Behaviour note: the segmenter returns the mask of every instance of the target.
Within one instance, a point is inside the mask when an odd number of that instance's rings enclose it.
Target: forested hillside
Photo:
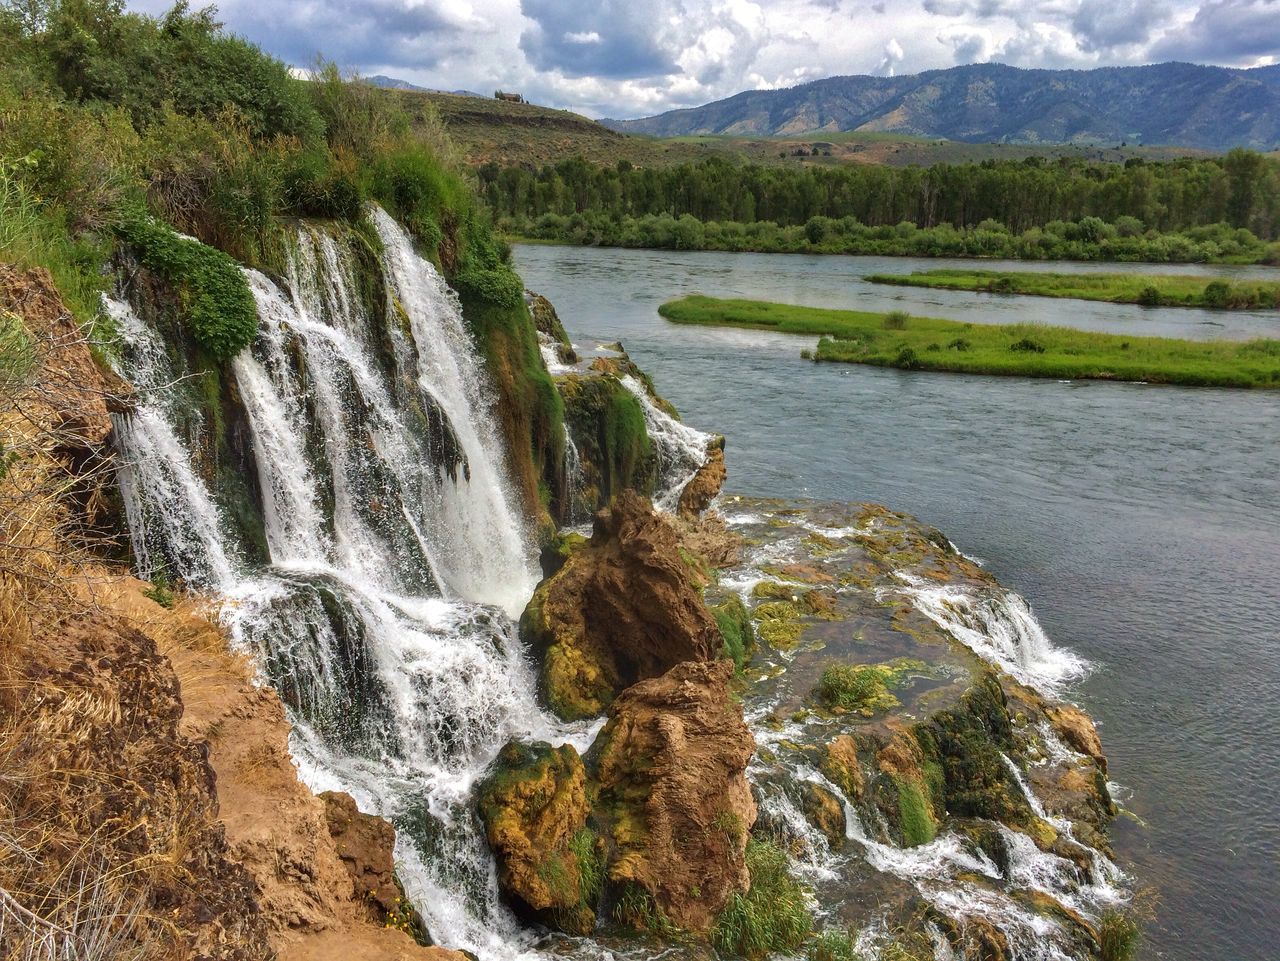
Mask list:
[[[1118,143],[1122,141],[1223,150],[1239,146],[1271,151],[1280,146],[1280,93],[1274,65],[1249,71],[1177,62],[1135,67],[1080,70],[1027,70],[1000,64],[974,64],[898,77],[845,76],[828,78],[784,90],[747,91],[721,101],[638,120],[606,121],[619,130],[665,136],[712,134],[792,136],[822,131],[885,131],[974,142],[1049,143]]]

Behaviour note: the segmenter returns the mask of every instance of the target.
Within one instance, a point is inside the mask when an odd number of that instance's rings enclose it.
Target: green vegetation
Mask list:
[[[605,875],[605,865],[604,852],[598,844],[596,835],[589,828],[583,828],[572,836],[569,843],[569,849],[576,859],[579,866],[581,903],[589,907],[595,906],[603,890]]]
[[[713,942],[721,952],[758,960],[772,953],[793,953],[803,945],[811,933],[813,924],[805,890],[789,873],[786,853],[769,841],[752,838],[747,842],[746,859],[752,885],[746,894],[735,893],[731,895],[713,930]]]
[[[1136,160],[1120,165],[1065,159],[1050,164],[1041,159],[898,168],[863,164],[791,167],[738,164],[717,157],[665,168],[638,167],[624,160],[607,167],[575,158],[537,169],[487,164],[479,169],[481,191],[506,232],[532,239],[583,244],[671,249],[1168,262],[1280,262],[1280,162],[1238,149],[1223,157],[1152,163]]]
[[[1132,961],[1136,957],[1141,938],[1141,927],[1138,920],[1132,913],[1110,909],[1102,915],[1097,925],[1100,961]]]
[[[198,342],[218,360],[228,360],[252,342],[257,328],[256,304],[243,273],[233,259],[221,251],[177,234],[170,228],[144,213],[127,220],[119,228],[120,233],[138,253],[142,263],[168,281],[179,294],[184,320],[189,326]]]
[[[722,657],[733,661],[738,670],[742,670],[750,660],[755,645],[754,632],[750,615],[741,600],[735,595],[711,610],[717,623],[723,640]]]
[[[909,847],[927,843],[933,840],[936,834],[935,822],[931,812],[931,805],[918,785],[907,779],[899,779],[897,783],[899,824],[901,829],[904,845]]]
[[[862,956],[856,951],[855,940],[850,932],[841,930],[825,930],[813,937],[808,946],[806,953],[807,961],[861,961]]]
[[[817,360],[859,363],[904,369],[1071,379],[1102,379],[1205,386],[1260,388],[1280,388],[1280,340],[1258,339],[1245,342],[1197,341],[1107,334],[1036,325],[985,325],[926,318],[910,318],[902,330],[886,330],[883,314],[801,307],[746,300],[718,300],[697,295],[664,304],[659,312],[671,322],[742,327],[821,336],[815,355]]]
[[[829,666],[823,672],[816,690],[818,695],[828,706],[844,711],[852,711],[868,715],[897,706],[901,702],[889,689],[900,681],[903,670],[890,664],[878,665],[842,665]]]
[[[176,230],[253,267],[278,268],[281,248],[279,218],[286,216],[332,217],[356,224],[366,201],[378,201],[410,228],[451,277],[461,277],[474,296],[519,309],[508,249],[493,237],[486,212],[476,202],[441,126],[425,113],[412,118],[382,91],[344,78],[333,65],[319,64],[310,83],[293,78],[283,64],[221,29],[211,9],[196,11],[181,3],[159,18],[126,12],[118,0],[2,0],[0,12],[0,258],[49,268],[70,308],[85,323],[95,318],[106,277],[104,266],[121,243],[180,286],[184,318],[214,358],[226,357],[245,341],[248,330],[244,282],[232,283],[230,262],[172,235]]]
[[[1275,308],[1280,302],[1280,282],[1243,281],[1229,282],[1208,277],[1132,274],[1068,274],[1044,272],[1004,272],[946,269],[915,272],[905,275],[872,275],[865,278],[871,282],[894,285],[1094,300],[1155,306],[1199,307],[1221,309],[1256,309]]]

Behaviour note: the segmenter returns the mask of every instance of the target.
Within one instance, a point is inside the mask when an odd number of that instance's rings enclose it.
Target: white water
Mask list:
[[[900,571],[896,576],[907,585],[904,592],[919,610],[980,656],[1007,671],[1021,682],[1052,692],[1060,691],[1065,684],[1084,675],[1089,663],[1070,651],[1053,645],[1040,626],[1027,602],[1013,591],[978,589],[951,584],[939,585]]]
[[[713,436],[697,430],[673,418],[655,404],[642,384],[630,375],[625,375],[619,380],[638,400],[642,408],[649,435],[655,449],[658,465],[658,484],[654,492],[653,503],[661,512],[676,513],[683,490],[707,461],[709,444]]]
[[[559,726],[535,702],[536,680],[512,624],[536,584],[532,553],[509,485],[483,371],[453,296],[432,266],[416,256],[404,232],[380,210],[372,212],[387,263],[387,316],[372,316],[361,303],[344,243],[309,227],[299,233],[284,287],[252,271],[247,275],[259,309],[259,339],[231,365],[250,425],[270,559],[254,565],[232,546],[237,538],[190,453],[206,426],[183,419],[181,394],[166,387],[175,377],[162,340],[121,301],[108,303],[125,340],[121,373],[141,389],[138,410],[118,420],[122,488],[142,573],[162,568],[226,599],[223,616],[236,644],[256,654],[268,678],[289,702],[295,722],[293,749],[303,778],[314,789],[341,789],[398,824],[398,871],[436,940],[492,958],[512,958],[526,949],[529,938],[499,900],[492,860],[467,801],[473,785],[510,738],[590,743],[592,726]],[[392,342],[396,369],[389,369],[374,345]]]

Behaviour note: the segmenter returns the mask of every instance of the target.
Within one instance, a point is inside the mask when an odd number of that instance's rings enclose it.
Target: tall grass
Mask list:
[[[1101,379],[1219,387],[1280,388],[1280,340],[1196,341],[1111,334],[1030,324],[992,325],[913,317],[900,329],[886,329],[883,314],[803,307],[748,300],[721,300],[700,296],[691,296],[661,305],[660,314],[673,322],[715,326],[732,326],[820,336],[815,359],[908,369],[1063,379]]]
[[[771,841],[752,838],[747,843],[746,860],[751,880],[747,894],[735,893],[731,895],[714,928],[713,941],[721,952],[757,959],[776,953],[793,953],[802,947],[812,932],[813,924],[807,891],[790,875],[787,855]]]

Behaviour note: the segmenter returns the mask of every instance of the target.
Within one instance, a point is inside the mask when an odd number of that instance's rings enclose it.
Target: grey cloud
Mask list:
[[[314,0],[305,4],[256,2],[249,0],[226,0],[218,6],[218,16],[233,33],[241,34],[288,63],[305,66],[319,53],[343,66],[374,65],[413,68],[431,68],[447,52],[456,52],[463,40],[458,28],[429,3],[410,6],[398,0]]]
[[[1198,62],[1245,63],[1264,56],[1280,56],[1280,0],[1211,0],[1200,6],[1191,22],[1167,34],[1150,49],[1150,57],[1154,60],[1189,60]]]
[[[666,75],[678,71],[671,52],[660,41],[660,27],[667,4],[651,0],[602,0],[588,9],[556,0],[521,0],[522,13],[535,24],[520,36],[520,47],[535,68],[558,71],[570,77],[596,76],[612,79],[632,79]],[[578,38],[591,34],[598,35],[598,41],[585,43]]]
[[[1169,19],[1169,11],[1163,4],[1142,0],[1083,0],[1071,21],[1072,31],[1082,50],[1090,53],[1110,50],[1118,47],[1144,43],[1150,39],[1155,28]]]

